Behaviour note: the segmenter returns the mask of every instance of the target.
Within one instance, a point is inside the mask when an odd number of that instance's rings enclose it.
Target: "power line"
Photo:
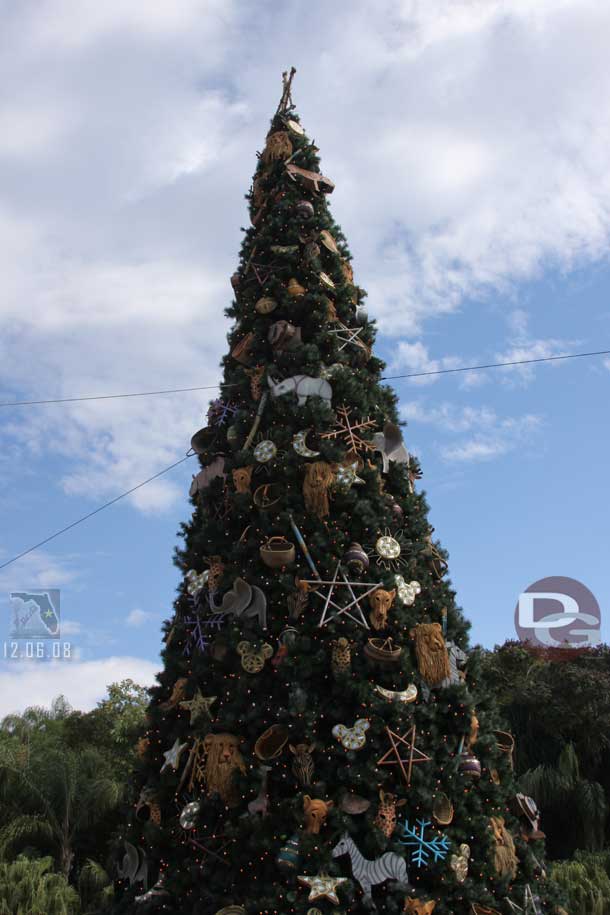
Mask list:
[[[503,362],[452,368],[390,376],[386,376],[380,380],[384,381],[429,376],[463,372],[493,368],[514,366],[587,357],[603,355],[610,355],[610,350],[569,354]]]
[[[188,455],[100,506],[7,561],[0,565],[1,570],[48,543],[64,533],[80,524],[188,460],[192,455]],[[543,357],[532,359],[455,368],[393,376],[386,376],[381,380],[393,380],[470,371],[491,368],[521,365],[603,355],[610,355],[610,350],[584,353],[570,354],[559,356]],[[158,393],[176,393],[184,391],[206,390],[218,387],[218,385],[195,388],[177,389],[169,391],[134,393],[130,394],[106,395],[99,397],[72,398],[67,401],[105,399],[121,397],[146,396]],[[55,400],[50,401],[22,402],[14,404],[0,404],[0,406],[25,405],[31,403],[48,403],[67,402]]]
[[[55,404],[125,398],[160,395],[216,389],[221,385],[216,384],[205,386],[173,389],[128,393],[111,394],[39,400],[7,402],[0,403],[0,407],[7,407],[37,405]]]
[[[382,381],[405,379],[473,371],[501,367],[507,367],[604,355],[610,355],[610,350],[597,351],[569,354],[493,363],[468,366],[411,373],[381,377]],[[222,385],[217,384],[205,386],[113,394],[25,401],[0,402],[0,408],[5,407],[56,404],[150,396],[218,389]],[[232,384],[225,384],[224,387],[232,387]]]
[[[189,455],[179,460],[128,490],[124,492],[85,515],[62,528],[4,563],[0,564],[0,571],[28,554],[45,545],[56,538],[107,508],[151,482],[165,474],[186,461],[194,455]]]

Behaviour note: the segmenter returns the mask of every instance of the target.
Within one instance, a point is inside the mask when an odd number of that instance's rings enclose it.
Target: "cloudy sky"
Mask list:
[[[610,234],[610,71],[607,66],[610,8],[594,0],[400,0],[329,5],[318,0],[255,3],[226,0],[21,0],[0,0],[0,322],[0,383],[3,402],[215,384],[227,327],[222,316],[247,214],[244,198],[281,86],[281,71],[296,65],[294,96],[303,122],[321,150],[324,171],[337,183],[330,205],[352,248],[357,281],[369,291],[369,312],[380,322],[380,351],[392,374],[610,348],[608,239]],[[491,645],[514,635],[513,612],[518,593],[544,575],[566,575],[581,579],[607,608],[607,410],[610,362],[598,359],[397,382],[411,450],[420,455],[435,530],[451,554],[451,574],[460,603],[473,623],[473,641]],[[170,612],[177,576],[171,561],[179,522],[188,516],[187,488],[194,469],[188,463],[0,573],[0,649],[9,633],[9,589],[60,587],[65,637],[73,643],[74,660],[53,665],[0,659],[0,714],[65,693],[77,707],[90,708],[110,681],[127,676],[149,683],[158,665],[159,625]],[[0,563],[182,457],[208,403],[204,393],[38,407],[2,408],[0,428]]]

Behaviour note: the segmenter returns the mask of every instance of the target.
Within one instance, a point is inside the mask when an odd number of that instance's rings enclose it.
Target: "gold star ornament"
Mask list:
[[[205,716],[208,720],[212,721],[211,707],[217,699],[217,696],[207,697],[202,696],[201,692],[198,688],[194,696],[191,700],[184,700],[179,703],[180,707],[187,709],[190,713],[190,724],[193,725],[200,717]]]
[[[323,873],[316,876],[298,876],[298,881],[303,884],[309,887],[310,892],[308,897],[309,901],[315,901],[321,899],[326,899],[335,904],[339,904],[339,899],[337,893],[337,888],[347,881],[347,878],[342,878],[332,877]]]

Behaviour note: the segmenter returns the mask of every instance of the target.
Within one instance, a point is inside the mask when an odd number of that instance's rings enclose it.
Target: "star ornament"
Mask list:
[[[315,901],[321,899],[326,899],[331,902],[338,905],[339,901],[337,893],[337,888],[347,882],[347,878],[343,878],[331,877],[324,873],[316,876],[298,876],[298,881],[303,884],[309,887],[310,891],[308,901]]]
[[[303,580],[303,584],[319,587],[324,585],[329,589],[326,595],[317,590],[311,591],[324,601],[324,606],[322,616],[318,624],[320,628],[341,616],[345,615],[354,622],[366,629],[370,628],[360,603],[381,586],[383,582],[353,582],[349,581],[339,561],[336,567],[332,581],[316,580]],[[351,600],[344,604],[338,604],[333,598],[336,588],[347,588]],[[354,592],[354,588],[364,588],[367,589],[357,596]],[[338,611],[332,614],[331,607]]]
[[[181,744],[179,739],[177,737],[173,747],[163,753],[165,761],[161,768],[161,774],[167,768],[172,767],[175,772],[180,764],[180,756],[187,746],[187,741]]]
[[[201,692],[198,688],[192,699],[179,702],[180,707],[187,709],[190,713],[190,724],[192,725],[204,715],[210,721],[212,720],[211,707],[217,699],[217,696],[207,697],[202,696]]]
[[[415,746],[417,734],[415,724],[403,735],[398,734],[386,726],[386,735],[390,743],[390,749],[377,761],[377,765],[398,765],[406,785],[410,788],[413,765],[431,761],[430,757],[425,754]],[[406,748],[404,752],[408,751],[407,759],[401,756],[401,744]]]

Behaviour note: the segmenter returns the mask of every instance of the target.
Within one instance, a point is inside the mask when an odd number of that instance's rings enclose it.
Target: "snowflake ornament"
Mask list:
[[[433,824],[425,819],[417,819],[412,827],[407,819],[403,827],[403,838],[399,839],[401,844],[415,847],[411,854],[411,860],[418,868],[430,864],[431,856],[434,863],[446,859],[450,843],[448,837],[438,835],[431,838],[426,838],[426,829]]]
[[[224,424],[230,416],[234,415],[237,411],[237,407],[230,402],[225,402],[221,399],[216,399],[211,402],[208,411],[207,416],[209,424],[213,426],[220,426]]]
[[[337,428],[330,432],[321,434],[319,438],[340,440],[346,447],[349,453],[357,454],[362,451],[371,451],[375,448],[373,442],[361,436],[358,432],[363,431],[368,432],[377,426],[376,421],[369,419],[357,421],[351,419],[351,408],[342,406],[337,408]]]

